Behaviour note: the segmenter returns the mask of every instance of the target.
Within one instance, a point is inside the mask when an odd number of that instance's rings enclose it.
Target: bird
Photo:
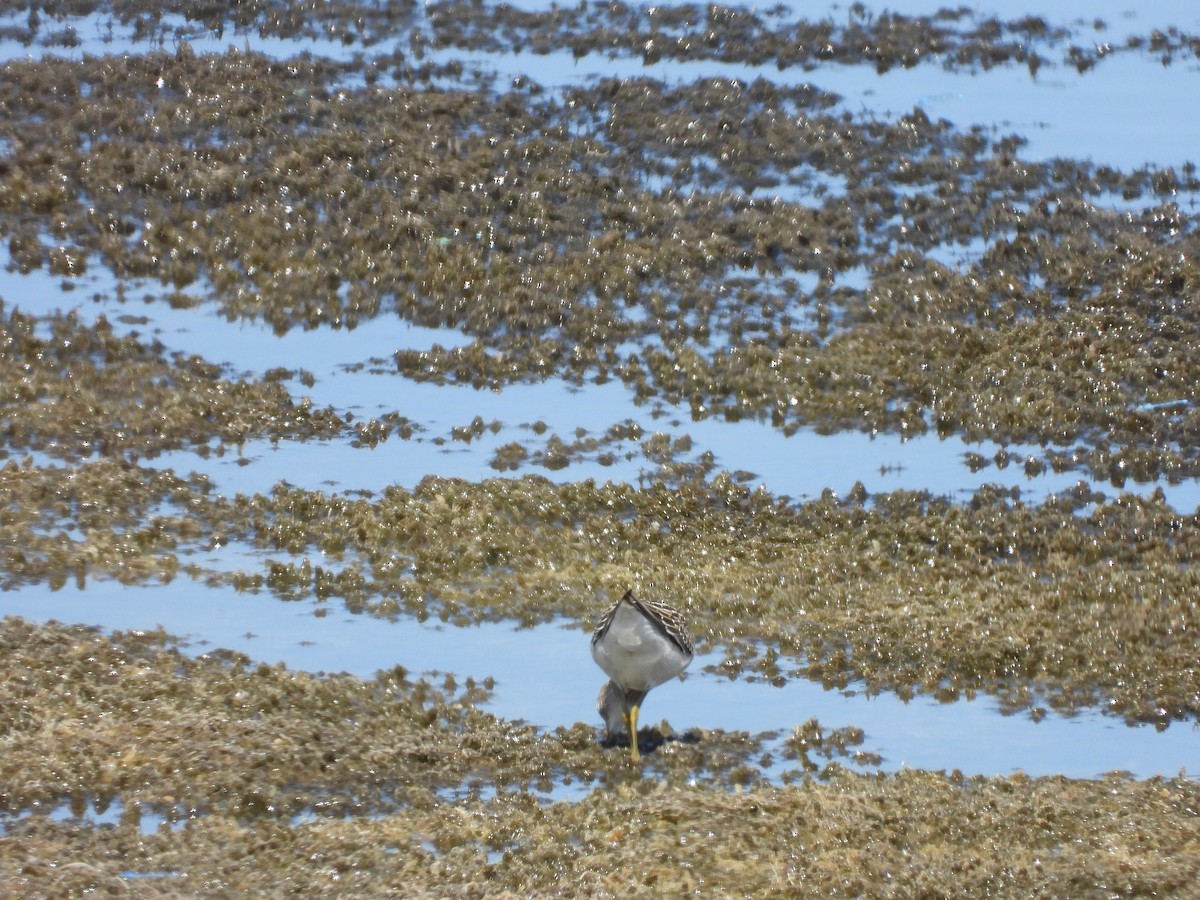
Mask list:
[[[597,707],[604,720],[610,738],[625,732],[629,735],[631,756],[634,761],[640,760],[637,736],[637,719],[641,704],[650,690],[681,674],[693,660],[694,650],[683,614],[664,602],[641,600],[629,589],[603,616],[591,640],[591,651],[596,664],[610,677],[598,696]]]

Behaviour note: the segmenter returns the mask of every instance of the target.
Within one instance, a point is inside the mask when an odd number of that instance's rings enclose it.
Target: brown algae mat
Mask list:
[[[281,60],[242,50],[198,55],[183,41],[175,52],[9,61],[0,85],[0,228],[17,271],[45,270],[67,282],[100,265],[122,280],[159,281],[175,306],[264,321],[282,335],[295,328],[358,327],[381,315],[463,331],[470,344],[401,351],[387,365],[407,378],[495,387],[559,376],[575,382],[620,380],[639,398],[683,403],[695,416],[766,420],[787,433],[806,428],[941,434],[1044,445],[1036,465],[1081,469],[1116,483],[1200,475],[1196,304],[1185,302],[1200,282],[1195,216],[1186,199],[1200,191],[1194,165],[1121,171],[1087,161],[1024,159],[1021,137],[935,119],[918,107],[892,121],[832,109],[838,98],[815,86],[712,78],[672,86],[649,77],[605,80],[552,92],[525,78],[500,87],[457,62]],[[266,385],[244,385],[214,407],[230,442],[255,431],[300,436],[331,424],[282,405]],[[984,241],[987,247],[963,269],[940,264],[929,252]],[[370,428],[376,439],[396,430],[385,421]]]
[[[51,52],[3,64],[0,88],[0,232],[15,272],[49,271],[69,291],[93,268],[112,273],[130,325],[138,282],[177,308],[291,329],[364,327],[381,315],[464,332],[468,346],[407,351],[369,364],[396,377],[496,388],[548,378],[624,384],[640,401],[682,404],[696,417],[763,420],[782,430],[924,433],[1036,445],[1025,471],[1079,470],[1117,489],[1105,497],[1083,486],[1036,505],[986,486],[962,503],[906,491],[793,501],[754,490],[639,427],[618,423],[596,445],[546,436],[541,451],[511,442],[492,464],[513,477],[475,483],[444,479],[352,497],[279,485],[270,494],[223,496],[205,479],[144,466],[161,452],[234,453],[247,441],[349,440],[364,448],[420,430],[399,408],[366,422],[302,399],[303,370],[243,376],[80,314],[40,315],[7,296],[0,307],[0,587],[59,586],[107,578],[162,587],[189,578],[385,616],[587,622],[631,583],[686,610],[701,648],[724,650],[723,674],[955,697],[988,691],[1013,710],[1096,708],[1163,727],[1192,727],[1200,709],[1195,516],[1122,487],[1200,475],[1200,374],[1195,165],[1117,170],[1082,160],[1029,161],[1020,136],[932,118],[919,107],[892,120],[844,110],[819,86],[709,78],[673,85],[648,76],[549,90],[527,78],[499,81],[446,54],[475,50],[765,63],[780,70],[835,65],[1072,68],[1084,76],[1115,53],[1142,54],[1155,65],[1195,55],[1196,39],[1173,28],[1108,46],[1102,22],[1064,28],[1032,16],[1006,23],[950,9],[929,17],[874,16],[856,6],[840,21],[803,22],[715,6],[636,9],[615,3],[533,13],[482,4],[333,3],[304,16],[277,6],[207,4],[192,25],[229,34],[320,37],[364,50],[340,63],[308,55],[276,60],[231,40],[225,53],[201,54],[160,19],[174,5],[81,3],[8,19],[2,37]],[[487,684],[430,683],[396,669],[369,680],[293,672],[219,651],[193,659],[157,632],[114,634],[7,619],[0,625],[0,891],[17,896],[302,894],[790,894],[814,896],[1192,896],[1200,879],[1200,789],[1192,779],[963,778],[954,773],[857,774],[840,767],[856,736],[805,724],[787,744],[795,765],[779,785],[766,782],[761,740],[732,732],[665,734],[640,771],[585,723],[545,733],[480,711]],[[520,472],[527,464],[556,468],[623,439],[660,467],[650,485],[553,483]],[[147,51],[63,58],[96,13],[150,42]],[[232,543],[270,554],[259,570],[209,571],[190,557]],[[962,268],[939,264],[930,251],[986,240],[986,250]],[[492,428],[482,412],[455,440]]]
[[[620,749],[602,750],[584,726],[538,735],[532,727],[509,725],[474,709],[483,686],[436,687],[392,670],[372,680],[313,676],[218,653],[191,660],[162,633],[100,634],[90,629],[0,621],[5,677],[0,684],[0,806],[6,814],[0,840],[0,873],[7,896],[223,896],[239,894],[486,896],[499,893],[598,896],[697,893],[816,896],[1188,896],[1200,875],[1200,786],[1186,780],[965,778],[955,773],[904,772],[893,776],[855,775],[831,765],[821,777],[784,787],[735,788],[695,782],[694,774],[722,754],[722,742],[663,745],[641,773]],[[529,787],[564,778],[603,783],[576,802],[540,802]],[[112,824],[92,825],[91,812],[120,811]],[[148,813],[162,824],[145,828]]]
[[[376,496],[343,496],[278,484],[269,495],[224,497],[200,477],[188,479],[125,462],[104,460],[63,468],[9,462],[0,468],[0,493],[7,511],[0,525],[0,585],[7,587],[112,578],[131,584],[164,584],[182,576],[293,600],[314,599],[362,613],[430,617],[457,625],[504,619],[533,624],[557,618],[586,626],[630,583],[685,610],[702,650],[725,649],[724,674],[784,679],[801,675],[838,687],[862,679],[870,689],[931,693],[945,700],[985,690],[1013,709],[1094,707],[1160,725],[1200,714],[1200,664],[1196,655],[1198,523],[1155,497],[1100,497],[1083,488],[1032,506],[985,486],[964,504],[909,491],[788,503],[722,475],[643,487],[586,481],[558,485],[538,476],[473,481],[427,478],[412,490],[393,487]],[[192,561],[191,554],[232,544],[266,551],[260,569],[213,570]]]

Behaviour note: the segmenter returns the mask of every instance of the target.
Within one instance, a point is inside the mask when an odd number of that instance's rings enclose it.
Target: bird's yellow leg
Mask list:
[[[635,761],[640,761],[640,756],[638,744],[637,720],[640,706],[632,705],[626,715],[626,725],[630,736],[631,748],[631,758]]]

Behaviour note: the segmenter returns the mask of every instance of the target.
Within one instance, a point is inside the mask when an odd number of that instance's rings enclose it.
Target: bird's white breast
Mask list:
[[[612,680],[628,690],[649,690],[679,675],[688,665],[690,658],[630,604],[620,604],[607,631],[602,639],[593,644],[592,650],[595,661]]]

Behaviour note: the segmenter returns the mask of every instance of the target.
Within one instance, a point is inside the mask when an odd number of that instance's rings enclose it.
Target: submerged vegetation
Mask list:
[[[892,776],[857,775],[831,764],[820,781],[732,792],[695,783],[696,770],[745,758],[754,743],[705,735],[699,742],[669,744],[650,756],[644,776],[619,752],[604,752],[585,726],[538,735],[531,726],[512,726],[474,709],[485,687],[440,688],[393,670],[370,680],[315,677],[221,653],[190,659],[161,633],[98,634],[89,630],[0,619],[0,648],[7,664],[0,705],[0,872],[13,895],[108,893],[219,895],[290,890],[313,894],[480,896],[504,891],[600,896],[708,891],[845,897],[876,893],[1022,896],[1033,886],[1046,894],[1087,895],[1099,884],[1120,896],[1186,894],[1200,876],[1200,787],[1188,780],[978,778],[908,771]],[[564,778],[603,785],[574,802],[540,803],[538,789]],[[828,742],[833,756],[846,738],[808,727],[795,741],[809,752]],[[89,815],[115,813],[113,825],[91,826]],[[44,814],[11,817],[31,808]]]
[[[563,617],[586,623],[633,577],[660,597],[687,610],[699,644],[728,654],[722,672],[776,679],[803,676],[840,686],[862,679],[870,689],[933,693],[944,699],[986,690],[1016,709],[1047,703],[1065,711],[1098,703],[1121,716],[1160,723],[1200,714],[1200,666],[1196,654],[1198,575],[1191,562],[1200,550],[1196,517],[1178,513],[1159,499],[1124,495],[1110,500],[1082,489],[1033,507],[986,487],[964,505],[910,491],[786,503],[725,476],[644,487],[585,481],[557,485],[537,476],[479,482],[426,478],[412,491],[395,486],[376,497],[350,497],[280,485],[269,495],[218,496],[203,479],[188,480],[107,460],[60,470],[10,463],[0,469],[0,491],[10,511],[1,527],[0,584],[48,583],[110,576],[126,582],[168,582],[179,574],[292,600],[340,602],[354,612],[438,618],[458,626],[496,618],[531,623]],[[188,560],[198,550],[232,543],[266,552],[261,571],[212,571]]]
[[[116,278],[103,315],[55,311],[29,296],[0,297],[0,589],[198,581],[381,616],[585,624],[630,583],[687,611],[700,646],[725,653],[721,675],[780,683],[790,677],[949,700],[983,691],[1034,715],[1091,707],[1160,727],[1200,715],[1197,515],[1124,489],[1200,476],[1200,264],[1194,164],[1123,172],[1082,159],[1026,160],[1021,136],[933,118],[919,106],[892,118],[848,110],[833,93],[788,78],[600,79],[563,88],[483,72],[478,52],[718,61],[811,71],[827,65],[1070,68],[1085,74],[1115,53],[1195,56],[1196,38],[1172,29],[1105,45],[1103,23],[1002,22],[957,9],[917,18],[852,7],[839,20],[790,21],[782,10],[593,3],[538,12],[450,0],[432,4],[32,4],[4,13],[0,37],[40,51],[5,63],[0,81],[0,236],[12,273],[49,273],[67,293],[97,268]],[[967,778],[955,773],[866,774],[861,731],[804,723],[784,743],[785,773],[770,780],[766,735],[657,731],[644,774],[598,744],[590,725],[546,731],[482,713],[489,685],[412,678],[401,667],[368,680],[293,672],[220,651],[195,657],[162,632],[113,633],[7,618],[0,623],[0,872],[7,890],[31,895],[140,890],[144,893],[557,893],[568,871],[573,894],[788,891],[813,896],[1188,894],[1200,875],[1200,795],[1194,780]],[[279,483],[269,494],[223,494],[207,478],[147,464],[166,453],[237,454],[247,442],[336,441],[366,453],[386,440],[434,440],[402,405],[367,421],[304,397],[315,376],[299,368],[238,375],[141,332],[131,294],[157,282],[149,301],[275,329],[369,328],[381,316],[460,331],[464,345],[404,350],[371,363],[375,377],[502,389],[522,382],[619,383],[640,401],[779,429],[953,436],[1033,447],[964,463],[1075,471],[1116,490],[1080,486],[1036,504],[993,486],[956,500],[908,491],[795,500],[750,487],[690,441],[624,420],[599,433],[551,434],[539,419],[496,449],[487,481],[430,477],[352,496]],[[648,462],[642,484],[546,480],[584,457],[609,466],[623,454]],[[70,53],[86,28],[150,43],[143,53]],[[302,38],[349,50],[329,57],[258,52],[260,42]],[[480,413],[447,434],[462,445],[503,431],[481,394]],[[255,549],[260,568],[207,569],[202,554],[229,545]]]
[[[394,371],[409,378],[493,387],[552,377],[624,383],[640,398],[686,403],[696,417],[764,419],[789,434],[802,427],[939,434],[1044,444],[1042,466],[1076,467],[1117,483],[1200,475],[1196,305],[1183,301],[1200,283],[1196,220],[1179,205],[1182,193],[1200,191],[1194,166],[1123,173],[1086,161],[1021,159],[1021,138],[931,119],[919,106],[890,122],[837,109],[836,97],[811,86],[709,79],[674,86],[649,78],[600,81],[551,93],[526,80],[497,90],[453,66],[414,69],[406,62],[371,78],[365,64],[301,57],[281,61],[250,51],[198,55],[184,42],[176,52],[9,62],[0,89],[0,232],[18,271],[45,269],[67,280],[99,264],[123,279],[158,279],[177,305],[268,321],[281,335],[294,328],[358,327],[383,314],[466,333],[467,346],[397,352]],[[248,410],[222,409],[225,441],[297,428],[273,398]],[[938,262],[939,249],[984,244],[976,259],[962,269]]]

